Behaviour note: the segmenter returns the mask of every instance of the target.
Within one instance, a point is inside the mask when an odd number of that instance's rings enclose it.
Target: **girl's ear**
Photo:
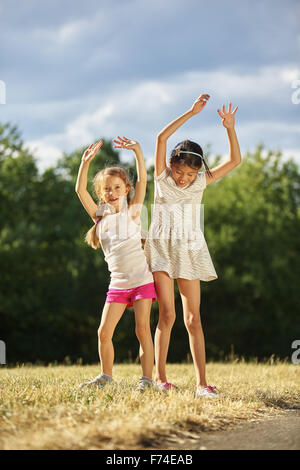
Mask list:
[[[171,157],[169,157],[169,165],[171,168]]]
[[[130,185],[127,184],[126,187],[126,195],[129,193],[130,189]]]

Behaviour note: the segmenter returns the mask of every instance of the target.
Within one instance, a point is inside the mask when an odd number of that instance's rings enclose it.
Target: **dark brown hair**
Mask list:
[[[194,169],[200,169],[204,165],[205,169],[211,178],[212,175],[203,155],[203,151],[200,145],[196,143],[189,140],[185,140],[177,144],[171,153],[171,157],[170,161],[171,165],[174,164],[186,165]]]

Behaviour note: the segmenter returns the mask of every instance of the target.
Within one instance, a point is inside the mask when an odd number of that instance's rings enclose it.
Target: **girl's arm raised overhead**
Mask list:
[[[165,127],[157,136],[155,156],[155,176],[157,177],[163,172],[166,167],[166,143],[168,138],[181,126],[191,117],[197,114],[202,111],[206,104],[209,98],[209,94],[201,94],[188,111]]]
[[[75,190],[82,204],[92,219],[95,221],[96,219],[97,204],[94,201],[86,189],[87,185],[87,178],[89,166],[90,163],[96,154],[103,144],[102,140],[86,149],[83,155],[79,169],[76,183]]]
[[[143,153],[140,144],[136,141],[127,138],[123,136],[123,138],[118,136],[118,140],[114,140],[114,148],[123,148],[129,150],[133,150],[135,154],[136,161],[137,175],[137,180],[135,188],[135,193],[133,199],[129,205],[143,204],[146,192],[147,180],[147,172],[144,159]]]
[[[217,112],[222,119],[222,125],[226,128],[228,137],[229,145],[229,158],[225,162],[210,170],[212,177],[209,177],[206,172],[206,181],[207,185],[219,179],[228,173],[237,166],[241,163],[241,155],[238,141],[236,133],[234,128],[235,122],[235,114],[238,108],[238,105],[231,113],[231,104],[230,102],[227,113],[225,109],[225,104],[222,108],[222,113],[219,109]]]

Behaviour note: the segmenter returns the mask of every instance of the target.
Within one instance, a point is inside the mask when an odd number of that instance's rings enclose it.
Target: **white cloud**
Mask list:
[[[239,124],[239,131],[246,133],[250,132],[254,135],[258,133],[260,129],[264,132],[273,132],[277,134],[280,133],[285,134],[289,134],[300,133],[300,124],[293,124],[284,122],[274,121],[258,121],[254,122],[242,124]]]
[[[33,40],[38,41],[54,43],[55,45],[73,42],[73,41],[78,39],[81,36],[87,31],[89,26],[88,21],[84,20],[77,20],[77,21],[66,23],[62,25],[57,27],[45,28],[46,27],[34,29],[31,33]]]
[[[56,46],[68,45],[80,39],[89,34],[98,33],[106,33],[112,25],[108,21],[108,14],[103,8],[98,8],[92,15],[83,15],[78,19],[71,21],[65,20],[65,22],[51,27],[47,26],[37,27],[30,32],[30,36],[34,40],[50,43]]]
[[[108,119],[112,116],[116,106],[112,103],[108,103],[107,105],[101,106],[93,112],[85,113],[81,115],[76,119],[66,126],[66,130],[61,139],[65,139],[66,143],[70,145],[74,145],[74,140],[78,145],[82,145],[93,140],[93,136],[98,134],[105,124]]]
[[[285,148],[282,152],[283,159],[286,160],[293,158],[300,167],[300,152],[299,148]]]
[[[280,76],[283,82],[286,82],[290,84],[294,81],[298,79],[300,79],[300,68],[295,67],[291,68],[290,68],[287,67],[282,69]]]
[[[257,100],[259,120],[242,120],[242,114],[237,113],[237,130],[240,141],[244,147],[249,148],[261,141],[276,148],[285,146],[288,141],[293,147],[300,132],[300,126],[297,122],[291,123],[291,119],[279,121],[277,113],[272,120],[265,118],[260,109],[260,100],[269,100],[273,107],[277,97],[282,104],[284,99],[282,90],[290,91],[286,83],[292,76],[293,67],[263,67],[255,73],[241,74],[232,71],[218,70],[209,72],[195,71],[173,76],[168,79],[123,83],[104,96],[100,94],[81,98],[81,113],[67,123],[60,133],[52,134],[36,142],[37,146],[41,142],[42,148],[41,155],[48,155],[45,148],[49,145],[49,154],[54,158],[57,150],[71,151],[80,146],[86,145],[103,136],[112,137],[121,134],[143,141],[145,155],[153,156],[156,133],[169,122],[187,110],[201,92],[209,92],[213,95],[201,119],[201,127],[198,120],[193,118],[187,126],[178,130],[170,140],[169,144],[179,140],[188,131],[190,138],[202,141],[204,146],[209,141],[215,153],[223,153],[227,145],[227,138],[216,111],[217,107],[230,100],[247,114],[247,107]],[[128,159],[128,152],[123,151],[121,155]]]
[[[194,92],[195,99],[201,92],[210,91],[217,96],[225,96],[231,99],[236,99],[245,98],[250,100],[256,97],[266,98],[271,95],[274,99],[274,93],[286,87],[286,82],[290,82],[300,74],[300,68],[295,67],[269,66],[258,69],[251,73],[240,73],[225,69],[206,72],[201,71],[189,72],[170,80],[168,87],[170,93],[178,93],[178,87],[180,87],[180,93],[189,94]]]
[[[47,142],[52,139],[45,138],[40,140],[31,141],[26,143],[26,146],[33,155],[33,156],[37,158],[37,162],[38,168],[42,171],[51,166],[55,166],[56,162],[58,158],[62,157],[63,153],[60,149]]]

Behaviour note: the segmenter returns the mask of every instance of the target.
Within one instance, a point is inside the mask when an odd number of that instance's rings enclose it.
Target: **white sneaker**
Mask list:
[[[219,395],[220,394],[216,392],[216,386],[207,386],[203,388],[196,387],[196,396],[198,397],[217,398]]]
[[[107,383],[112,383],[113,381],[113,379],[109,376],[102,374],[99,375],[90,381],[81,383],[79,386],[80,388],[86,386],[96,385],[100,387],[104,387]]]
[[[137,389],[140,391],[144,392],[145,390],[150,388],[157,389],[158,389],[158,387],[153,380],[147,377],[142,377],[139,382]]]

